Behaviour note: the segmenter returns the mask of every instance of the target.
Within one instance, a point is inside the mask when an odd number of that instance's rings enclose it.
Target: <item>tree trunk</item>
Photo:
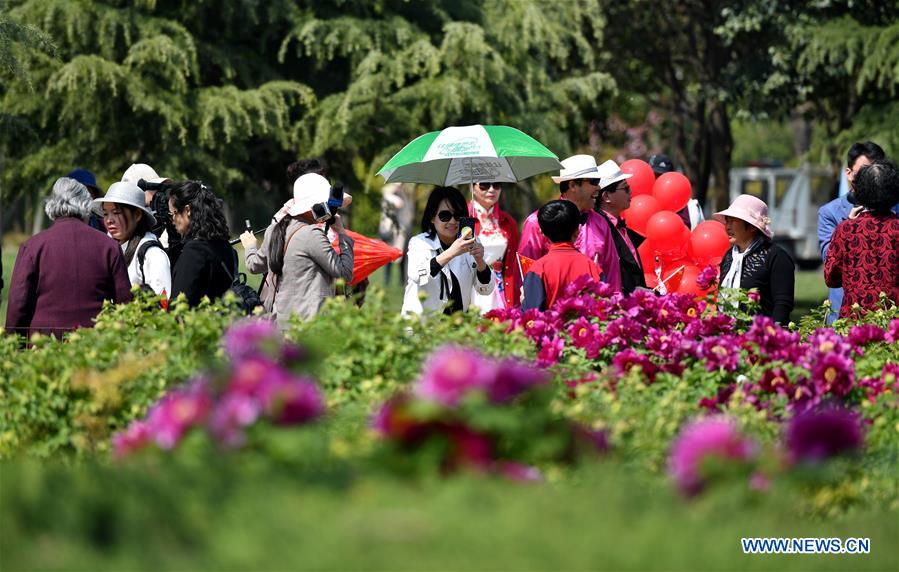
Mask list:
[[[727,109],[723,102],[716,102],[712,105],[708,123],[709,175],[714,177],[715,185],[708,188],[707,201],[709,208],[713,211],[725,208],[729,201],[729,175],[733,146],[733,142]]]

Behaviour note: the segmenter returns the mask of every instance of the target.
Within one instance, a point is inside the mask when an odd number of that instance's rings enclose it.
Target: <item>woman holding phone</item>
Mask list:
[[[471,302],[473,292],[483,296],[491,294],[495,288],[493,275],[484,258],[484,250],[468,226],[463,233],[460,221],[467,217],[468,211],[463,194],[453,187],[436,187],[429,196],[421,222],[421,233],[410,239],[407,253],[408,261],[407,282],[402,310],[404,316],[411,313],[421,314],[427,311],[442,311],[446,314],[467,310]]]
[[[476,218],[476,235],[485,252],[484,259],[493,272],[497,288],[489,295],[483,296],[474,291],[471,302],[476,305],[485,313],[493,309],[520,307],[520,297],[522,278],[516,256],[519,244],[519,233],[517,223],[511,216],[500,209],[499,201],[503,188],[503,183],[495,182],[478,182],[471,185],[472,200],[468,207],[469,216]]]

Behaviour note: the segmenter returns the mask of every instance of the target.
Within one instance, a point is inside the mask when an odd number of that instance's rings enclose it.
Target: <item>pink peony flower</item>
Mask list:
[[[311,379],[295,377],[287,380],[273,380],[264,386],[262,392],[262,402],[266,411],[272,418],[275,423],[281,425],[301,425],[324,414],[324,401],[321,393],[317,386]]]
[[[413,390],[419,397],[450,406],[456,405],[467,392],[476,389],[486,389],[495,378],[496,368],[493,362],[486,359],[479,353],[470,349],[453,346],[445,346],[434,351],[425,363],[422,374]]]
[[[847,337],[848,342],[857,348],[871,343],[884,341],[886,337],[886,332],[879,327],[873,324],[853,325]]]
[[[892,320],[889,325],[887,331],[885,338],[886,341],[890,343],[895,343],[899,342],[899,318]]]
[[[198,380],[187,386],[169,392],[149,411],[147,422],[152,439],[163,449],[172,449],[190,428],[204,423],[212,407],[213,402],[206,383],[202,380]]]
[[[285,382],[292,375],[288,371],[273,361],[261,356],[251,356],[241,360],[234,365],[229,381],[226,387],[226,393],[237,393],[260,398],[262,389],[265,384],[276,384]]]
[[[642,354],[631,348],[627,348],[619,352],[614,357],[612,361],[613,365],[620,375],[626,375],[633,367],[640,367],[642,372],[648,379],[649,383],[653,382],[658,371],[658,366],[652,362],[648,355]]]
[[[245,441],[244,428],[256,422],[261,413],[261,407],[257,399],[237,392],[224,395],[214,408],[209,421],[209,427],[212,434],[224,447],[233,448],[241,446]]]
[[[568,333],[571,338],[573,345],[578,348],[587,348],[600,334],[599,327],[584,317],[580,317],[568,327]]]
[[[706,484],[706,477],[703,473],[703,465],[710,459],[728,462],[745,463],[752,461],[756,455],[756,447],[751,441],[740,434],[733,422],[723,418],[708,418],[692,422],[683,429],[673,444],[669,460],[669,472],[682,492],[687,495],[694,495],[700,492]]]
[[[702,269],[695,280],[700,289],[707,290],[717,283],[719,269],[715,266],[709,265]]]
[[[550,378],[545,371],[534,366],[514,359],[507,359],[500,362],[497,367],[495,376],[487,389],[488,396],[491,402],[498,404],[507,403],[522,393],[534,387],[547,384]]]
[[[118,459],[121,459],[132,454],[148,445],[152,442],[152,438],[149,425],[145,421],[135,420],[129,424],[125,431],[116,433],[112,438],[113,456]]]
[[[227,353],[234,362],[250,356],[267,355],[276,355],[280,350],[280,346],[283,340],[274,323],[270,320],[259,318],[249,318],[234,323],[226,331],[223,337],[224,346]]]
[[[810,411],[797,415],[790,421],[786,431],[785,440],[793,462],[818,462],[842,454],[858,450],[863,444],[863,435],[861,423],[857,414],[849,410],[834,407],[815,411]]]
[[[829,392],[837,396],[846,396],[854,386],[855,377],[854,364],[852,360],[838,353],[827,353],[819,357],[812,370],[812,376],[821,393]]]
[[[551,339],[547,337],[542,338],[541,345],[537,358],[537,365],[540,367],[548,367],[559,362],[564,346],[564,340],[557,335]]]
[[[503,461],[498,463],[494,466],[494,472],[510,480],[520,482],[543,482],[544,478],[540,470],[535,467],[516,462]]]
[[[739,364],[740,352],[739,339],[731,335],[726,334],[721,336],[705,338],[698,346],[698,355],[703,360],[703,364],[707,371],[713,372],[722,369],[728,372],[732,372],[736,370]]]

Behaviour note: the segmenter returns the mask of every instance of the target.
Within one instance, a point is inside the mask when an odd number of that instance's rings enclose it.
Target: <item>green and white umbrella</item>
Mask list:
[[[388,182],[401,182],[448,185],[485,181],[506,182],[516,182],[541,173],[562,169],[558,157],[536,140],[517,129],[508,126],[472,125],[452,127],[422,135],[409,143],[391,159],[378,173]]]

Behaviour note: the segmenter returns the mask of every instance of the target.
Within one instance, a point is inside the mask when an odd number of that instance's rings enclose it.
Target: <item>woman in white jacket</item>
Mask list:
[[[488,295],[494,290],[494,279],[491,271],[484,261],[484,249],[474,236],[459,237],[460,218],[468,216],[467,204],[461,192],[452,187],[436,187],[430,195],[421,221],[422,233],[411,238],[408,245],[407,262],[408,275],[402,310],[402,315],[421,314],[426,311],[442,311],[447,314],[467,310],[471,301],[472,290],[482,295]]]
[[[144,192],[131,182],[117,182],[110,186],[105,196],[94,200],[93,207],[102,210],[103,221],[109,236],[119,242],[122,248],[131,284],[148,288],[158,295],[167,297],[171,292],[171,268],[168,256],[154,234],[150,230],[157,224],[154,215],[144,204]]]

